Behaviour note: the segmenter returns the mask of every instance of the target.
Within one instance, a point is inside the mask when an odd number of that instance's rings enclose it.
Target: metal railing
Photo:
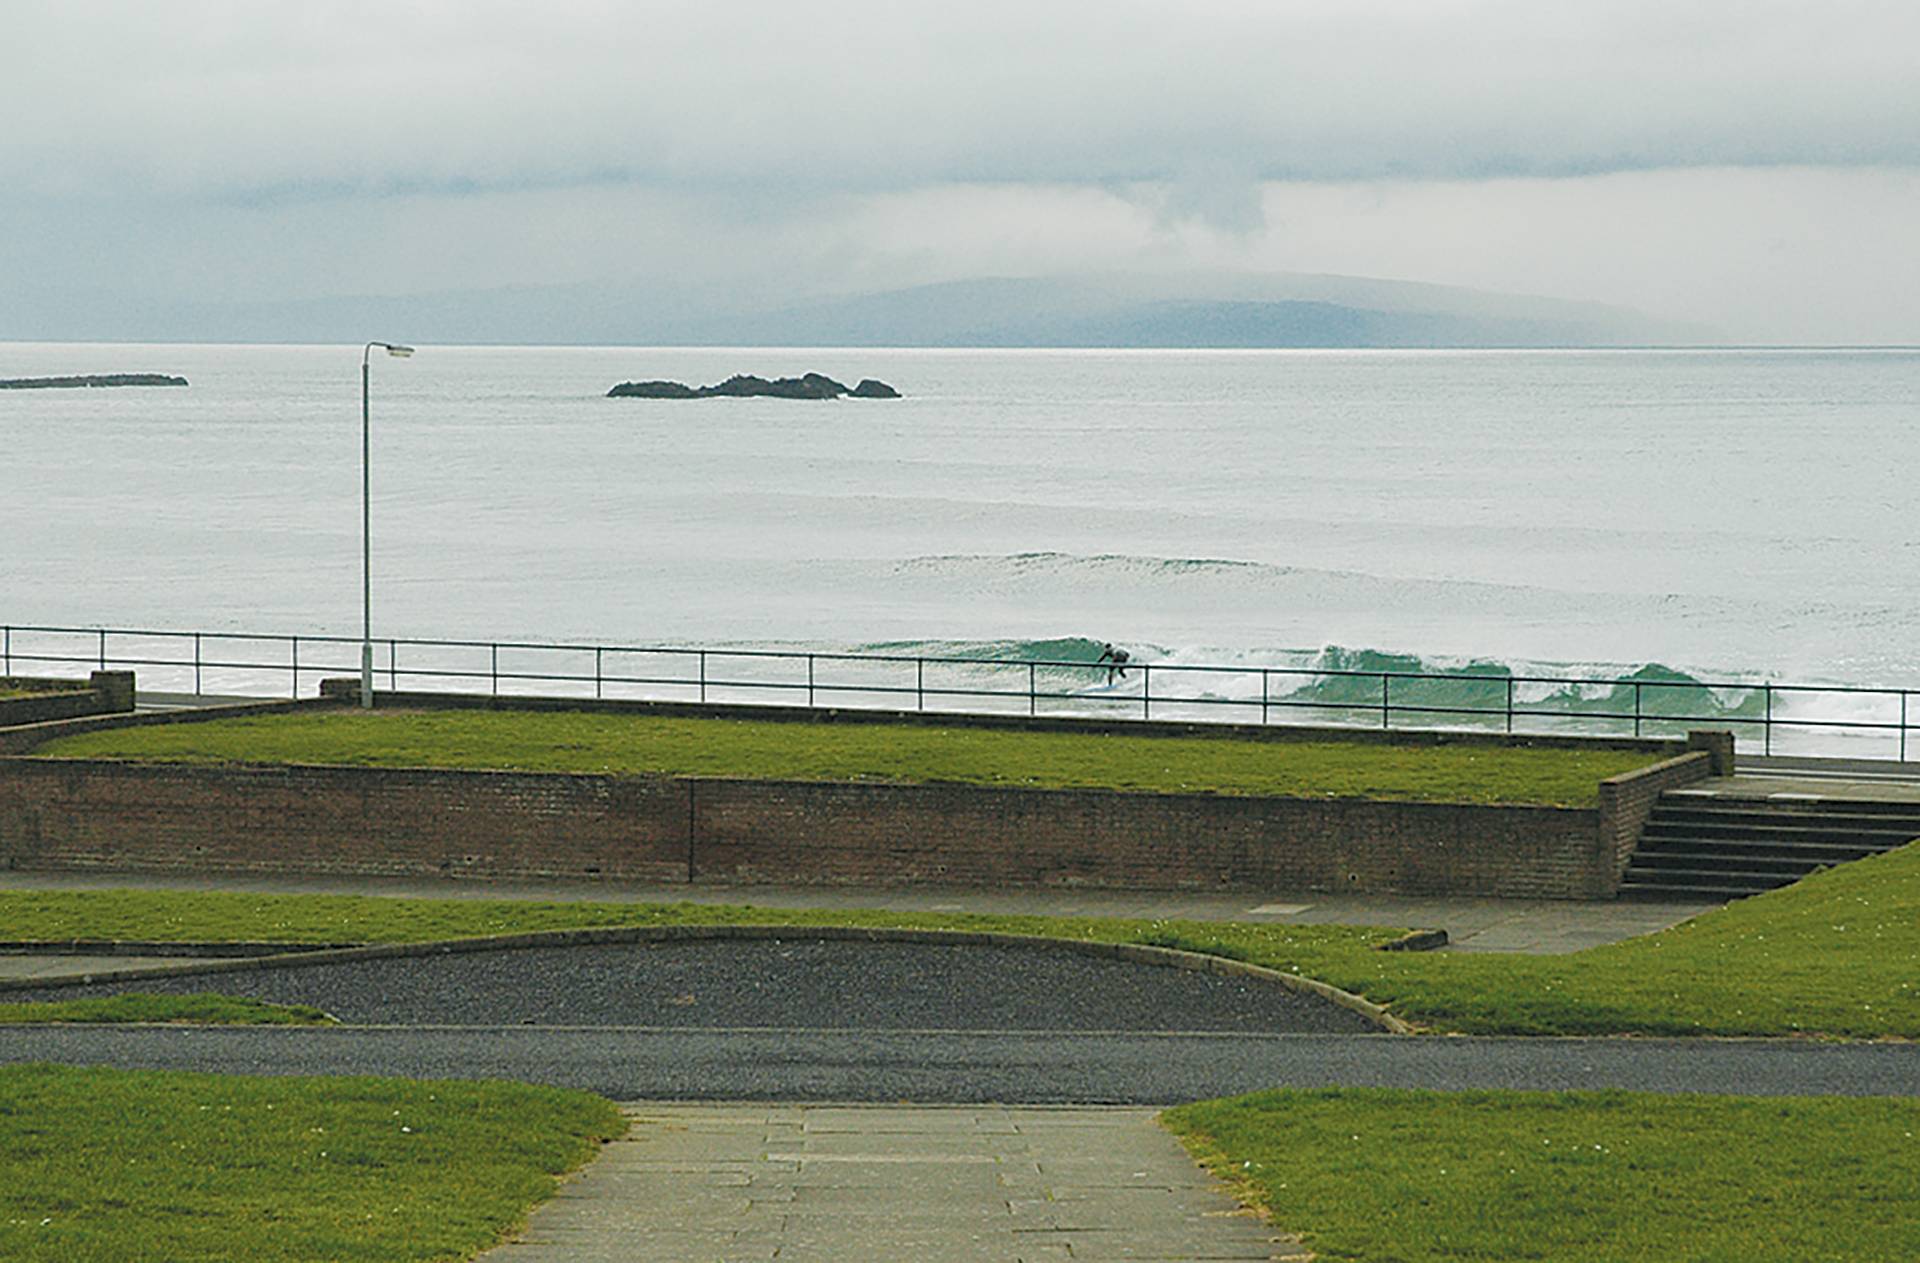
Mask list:
[[[1629,677],[1611,679],[1134,661],[1121,670],[1091,661],[709,647],[644,646],[384,637],[375,641],[376,686],[415,689],[720,702],[1062,715],[1281,723],[1326,723],[1388,728],[1456,728],[1528,733],[1581,732],[1621,736],[1670,735],[1701,724],[1732,730],[1742,743],[1775,754],[1777,744],[1808,754],[1813,737],[1843,738],[1849,753],[1905,761],[1920,714],[1911,689]],[[134,669],[144,694],[311,696],[325,676],[358,677],[358,637],[0,624],[0,675],[51,668],[54,674],[80,674],[92,669]],[[1848,718],[1814,712],[1811,701],[1852,708]]]

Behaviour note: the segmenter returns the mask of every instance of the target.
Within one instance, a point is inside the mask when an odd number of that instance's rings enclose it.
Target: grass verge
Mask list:
[[[1920,1102],[1905,1099],[1771,1098],[1605,1093],[1441,1092],[1347,1089],[1278,1091],[1182,1106],[1162,1116],[1192,1152],[1283,1229],[1302,1233],[1320,1258],[1418,1263],[1519,1259],[1572,1263],[1601,1259],[1724,1260],[1771,1258],[1806,1260],[1912,1259],[1920,1256],[1920,1203],[1913,1197],[1913,1172],[1920,1167]]]
[[[1654,935],[1560,956],[1374,951],[1401,931],[1374,927],[783,909],[687,904],[555,903],[122,890],[0,892],[0,940],[48,942],[75,939],[199,941],[262,940],[291,943],[404,942],[595,926],[728,924],[874,926],[1014,933],[1096,941],[1160,944],[1226,956],[1314,977],[1386,1005],[1407,1021],[1443,1030],[1492,1034],[1820,1035],[1855,1038],[1920,1038],[1920,843],[1885,855],[1833,868],[1787,888],[1735,903]]]
[[[1464,745],[1407,746],[1354,742],[1257,742],[1218,737],[1187,738],[932,727],[901,724],[838,724],[523,711],[327,711],[99,731],[62,738],[34,751],[45,756],[240,763],[300,763],[763,778],[823,782],[934,782],[1034,788],[1087,788],[1160,793],[1384,798],[1403,800],[1593,806],[1600,780],[1654,762],[1648,754],[1604,748],[1589,750]]]
[[[597,1142],[619,1135],[625,1125],[613,1105],[589,1094],[515,1084],[229,1076],[30,1065],[0,1069],[0,1257],[22,1263],[83,1263],[162,1258],[178,1263],[243,1259],[256,1263],[320,1259],[375,1262],[460,1259],[498,1240],[554,1189],[556,1176],[587,1160]]]
[[[188,995],[161,995],[131,992],[119,995],[53,1002],[0,1003],[0,1025],[48,1023],[156,1023],[226,1025],[319,1025],[334,1022],[323,1010],[305,1005],[284,1005],[211,993]]]

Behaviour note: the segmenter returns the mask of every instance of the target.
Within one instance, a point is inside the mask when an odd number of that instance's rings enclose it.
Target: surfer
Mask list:
[[[1112,643],[1105,643],[1096,663],[1108,663],[1106,682],[1109,686],[1114,683],[1116,675],[1124,680],[1126,676],[1126,665],[1130,660],[1130,655],[1125,649],[1116,648]]]

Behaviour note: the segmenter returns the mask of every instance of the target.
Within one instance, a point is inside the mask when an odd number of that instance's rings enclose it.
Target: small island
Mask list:
[[[184,377],[161,374],[136,373],[95,375],[0,379],[0,389],[23,389],[186,386],[190,383]]]
[[[863,379],[853,388],[824,375],[810,372],[802,376],[773,379],[737,374],[716,385],[693,387],[677,381],[655,380],[620,383],[609,390],[608,397],[659,399],[687,399],[729,397],[768,397],[792,399],[871,398],[901,398],[900,393],[891,386],[876,379]]]

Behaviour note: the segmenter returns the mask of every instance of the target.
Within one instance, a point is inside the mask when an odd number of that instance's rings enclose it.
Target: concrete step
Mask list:
[[[1742,871],[1782,874],[1796,879],[1818,869],[1864,857],[1858,853],[1839,857],[1797,856],[1758,856],[1747,854],[1734,854],[1708,849],[1675,849],[1637,852],[1632,859],[1632,869],[1648,873],[1655,871],[1700,871],[1730,868]]]
[[[1672,883],[1645,883],[1629,878],[1622,882],[1617,895],[1622,900],[1652,901],[1721,902],[1764,892],[1772,887],[1738,890],[1721,887],[1693,887]]]
[[[1651,821],[1695,824],[1716,827],[1792,830],[1834,830],[1872,832],[1911,839],[1920,836],[1920,815],[1906,815],[1826,812],[1817,813],[1777,812],[1749,809],[1726,809],[1688,805],[1674,805],[1663,802],[1655,807]]]
[[[1742,888],[1769,889],[1792,883],[1799,875],[1743,868],[1724,867],[1715,865],[1688,868],[1650,869],[1643,867],[1636,860],[1627,870],[1627,878],[1638,882],[1675,884],[1703,888]]]
[[[1657,821],[1648,823],[1641,834],[1640,849],[1668,849],[1677,845],[1708,847],[1723,846],[1732,852],[1748,853],[1851,852],[1850,858],[1886,852],[1907,844],[1907,839],[1894,840],[1878,834],[1818,833],[1792,833],[1704,829],[1697,826],[1668,825]]]
[[[1757,812],[1770,816],[1833,813],[1869,816],[1891,816],[1920,817],[1920,804],[1910,800],[1855,798],[1843,798],[1826,795],[1810,795],[1805,797],[1747,796],[1696,790],[1681,789],[1668,791],[1659,800],[1662,806]]]

